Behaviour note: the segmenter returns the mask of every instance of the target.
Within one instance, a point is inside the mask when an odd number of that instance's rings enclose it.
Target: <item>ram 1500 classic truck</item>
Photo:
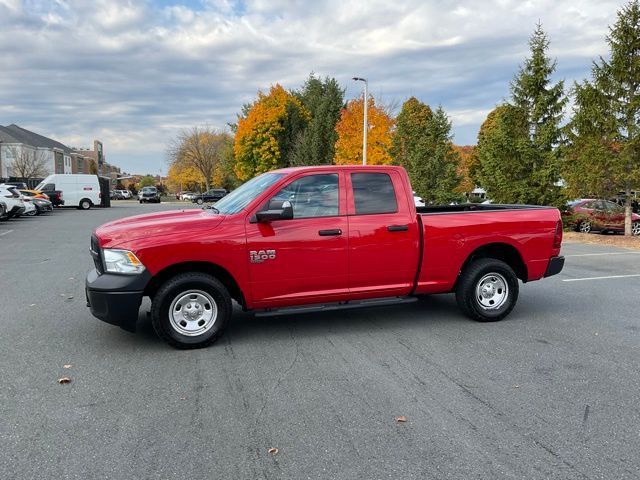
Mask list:
[[[177,348],[204,347],[214,342],[222,333],[232,314],[232,300],[258,315],[275,315],[408,302],[421,295],[454,292],[459,306],[466,315],[477,321],[495,321],[504,318],[515,306],[519,291],[519,280],[524,283],[559,273],[565,261],[560,252],[563,229],[557,208],[516,205],[487,205],[415,206],[412,188],[404,168],[391,166],[326,166],[282,169],[259,175],[221,199],[211,208],[160,212],[126,218],[98,226],[91,238],[91,253],[95,266],[86,279],[87,302],[94,317],[134,332],[143,296],[151,297],[151,321],[158,336]]]

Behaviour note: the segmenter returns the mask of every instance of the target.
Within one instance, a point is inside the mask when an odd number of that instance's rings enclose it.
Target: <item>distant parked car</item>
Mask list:
[[[19,191],[12,185],[0,184],[0,195],[3,199],[3,201],[6,205],[6,213],[5,215],[7,218],[18,217],[24,213],[26,209],[24,202]]]
[[[160,193],[156,187],[148,187],[143,187],[138,194],[138,198],[140,203],[146,203],[150,202],[155,203],[161,203]]]
[[[424,200],[420,197],[418,195],[414,190],[413,195],[414,203],[416,207],[424,207],[425,205],[425,204]]]
[[[23,195],[41,199],[50,200],[49,199],[48,195],[38,190],[30,189],[20,189],[20,191]]]
[[[583,233],[588,233],[593,231],[608,232],[624,232],[625,209],[613,202],[607,200],[593,199],[580,199],[568,203],[568,208],[562,215],[574,215],[576,218],[576,230]],[[632,234],[636,236],[640,235],[640,215],[632,213]]]
[[[191,201],[201,206],[204,202],[209,203],[216,202],[225,196],[228,192],[224,189],[211,189],[203,193],[194,196]]]
[[[191,192],[184,192],[180,197],[181,200],[186,201],[192,201],[195,196],[199,195],[199,193]]]
[[[53,211],[53,207],[52,203],[48,200],[43,199],[35,197],[31,197],[32,202],[36,208],[37,212],[36,214],[39,215],[44,213]]]

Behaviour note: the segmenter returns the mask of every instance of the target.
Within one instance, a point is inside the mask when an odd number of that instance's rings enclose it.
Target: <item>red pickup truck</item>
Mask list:
[[[421,295],[454,292],[461,310],[475,321],[495,321],[504,318],[514,308],[519,292],[518,278],[524,283],[561,272],[565,259],[559,255],[563,236],[559,210],[548,207],[513,205],[474,205],[429,206],[416,208],[408,176],[403,168],[391,166],[323,166],[282,169],[259,175],[220,200],[212,208],[160,212],[121,219],[97,227],[91,238],[91,252],[95,266],[86,279],[87,302],[94,317],[134,332],[142,297],[151,297],[151,321],[158,336],[177,348],[207,347],[220,336],[232,314],[232,300],[261,316],[390,304],[410,301]]]

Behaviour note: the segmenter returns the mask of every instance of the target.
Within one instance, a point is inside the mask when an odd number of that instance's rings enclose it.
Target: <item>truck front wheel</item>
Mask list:
[[[197,272],[179,274],[165,282],[158,290],[153,299],[151,313],[152,324],[158,336],[174,347],[182,349],[202,348],[211,345],[216,339],[220,337],[232,313],[231,297],[224,285],[211,275]]]
[[[459,306],[465,314],[474,320],[482,322],[498,321],[506,317],[514,307],[517,301],[519,290],[518,279],[513,270],[508,264],[499,260],[490,258],[483,258],[472,262],[462,271],[456,290],[456,299]]]

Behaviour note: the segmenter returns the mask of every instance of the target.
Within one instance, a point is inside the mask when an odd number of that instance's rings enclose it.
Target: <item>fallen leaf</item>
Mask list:
[[[58,379],[58,383],[61,384],[68,384],[72,382],[71,378],[67,377],[62,377]]]
[[[30,304],[31,307],[36,306],[36,304]]]
[[[401,423],[403,423],[407,421],[407,420],[406,416],[402,415],[395,417],[396,422]]]
[[[279,450],[278,448],[272,447],[268,449],[268,453],[274,455],[278,454]]]
[[[598,336],[598,332],[595,332],[594,335],[597,336]]]
[[[520,388],[520,385],[514,385],[513,388]]]
[[[71,299],[75,298],[71,295],[70,295],[66,298]]]
[[[67,369],[69,369],[74,365],[70,364],[66,364],[62,366],[64,367],[62,368]]]

